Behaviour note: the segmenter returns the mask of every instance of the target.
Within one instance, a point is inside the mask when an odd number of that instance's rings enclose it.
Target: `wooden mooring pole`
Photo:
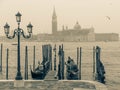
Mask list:
[[[100,54],[99,50],[99,46],[96,46],[96,73],[98,73],[99,67],[98,68],[99,62],[99,58],[100,60],[99,54]],[[97,78],[98,78],[98,77],[97,76]]]
[[[82,48],[80,46],[80,56],[79,60],[80,58],[79,63],[79,80],[81,80],[81,72],[82,68],[81,70],[81,64],[82,52]]]
[[[53,50],[55,52],[54,59],[54,71],[56,71],[56,43]]]
[[[64,57],[64,49],[63,51],[64,48],[62,43],[62,49],[61,47],[62,51],[62,79],[64,79],[64,62],[65,64]]]
[[[52,61],[53,63],[52,58],[52,46],[50,46],[50,53],[51,65],[51,71],[52,69],[52,65],[53,67]]]
[[[0,55],[0,72],[2,72],[2,55],[3,51],[2,53],[3,48],[3,44],[1,44]]]
[[[6,80],[8,80],[8,63],[9,53],[9,49],[7,48],[6,61]]]
[[[79,47],[77,47],[77,69],[79,66]]]
[[[95,80],[96,74],[96,69],[95,64],[96,66],[95,61],[95,56],[96,50],[94,46],[93,49],[93,80]]]
[[[59,54],[58,52],[59,56],[59,60],[58,69],[58,77],[59,75],[58,79],[61,80],[62,78],[61,65],[61,58],[62,60],[61,55],[61,46],[59,44]]]
[[[33,52],[33,72],[35,69],[35,47],[34,45]]]
[[[52,49],[51,45],[48,45],[48,48],[46,47],[48,50],[48,57],[47,57],[50,61],[50,70],[52,70]]]
[[[28,80],[28,49],[26,45],[25,50],[25,80]]]
[[[58,71],[58,79],[60,80],[64,79],[64,56],[63,45],[61,46],[59,46],[59,54],[58,52],[59,58]]]
[[[101,67],[100,66],[100,47],[98,46],[96,46],[96,51],[95,49],[96,53],[96,61],[95,59],[96,63],[96,75],[95,80],[99,80],[99,76],[98,73]]]

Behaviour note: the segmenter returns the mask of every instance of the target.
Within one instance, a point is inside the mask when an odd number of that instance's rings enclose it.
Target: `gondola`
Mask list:
[[[42,48],[42,58],[44,59],[41,60],[41,64],[39,60],[38,62],[38,67],[32,70],[30,67],[31,71],[31,77],[34,79],[44,79],[47,74],[49,71],[52,64],[51,65],[52,61],[51,63],[52,59],[51,56],[52,58],[52,49],[51,45],[43,45]]]
[[[44,79],[44,76],[43,65],[40,65],[39,69],[38,67],[33,71],[31,68],[31,75],[33,79]]]
[[[41,63],[33,72],[31,68],[30,67],[31,71],[31,75],[33,79],[44,79],[49,70],[49,61],[45,61],[45,63]]]
[[[78,78],[78,70],[77,63],[76,65],[72,59],[70,60],[68,60],[66,64],[66,78],[69,80],[77,80]]]

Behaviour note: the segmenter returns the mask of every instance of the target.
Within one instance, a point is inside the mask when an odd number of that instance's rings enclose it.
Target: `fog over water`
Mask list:
[[[1,0],[0,3],[0,31],[1,29],[0,35],[3,35],[3,27],[7,21],[10,26],[12,31],[17,26],[15,18],[15,14],[19,11],[20,11],[22,15],[22,19],[21,26],[25,31],[26,29],[26,25],[30,22],[33,24],[34,28],[33,27],[33,32],[34,34],[43,33],[51,33],[51,22],[52,18],[53,8],[55,6],[57,16],[58,20],[58,29],[61,30],[63,24],[69,28],[73,28],[74,24],[75,26],[76,21],[78,21],[82,28],[88,28],[92,26],[95,28],[95,32],[97,32],[104,33],[102,32],[111,33],[113,32],[120,33],[120,27],[119,22],[120,24],[120,17],[119,19],[120,13],[120,0]]]

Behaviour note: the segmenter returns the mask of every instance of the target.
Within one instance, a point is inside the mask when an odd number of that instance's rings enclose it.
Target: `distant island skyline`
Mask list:
[[[96,32],[99,33],[120,33],[120,24],[119,26],[120,21],[119,18],[120,14],[119,10],[120,6],[119,7],[120,1],[118,0],[101,0],[99,1],[93,0],[92,1],[86,0],[45,0],[46,1],[40,0],[35,0],[37,1],[31,0],[9,0],[11,1],[5,0],[1,0],[0,3],[0,13],[1,11],[0,18],[0,31],[1,29],[0,35],[4,35],[3,27],[7,21],[11,28],[11,31],[17,27],[16,21],[14,16],[18,11],[22,14],[22,18],[21,27],[22,28],[25,30],[26,30],[26,26],[30,21],[34,27],[33,28],[33,34],[44,33],[52,33],[51,22],[52,21],[51,18],[53,7],[55,6],[58,17],[58,30],[61,30],[63,25],[68,26],[68,28],[73,28],[73,27],[77,20],[82,27],[83,28],[88,28],[92,26],[94,27]]]

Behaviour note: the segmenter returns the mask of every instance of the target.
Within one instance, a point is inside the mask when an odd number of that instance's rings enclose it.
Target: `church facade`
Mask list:
[[[54,37],[55,40],[60,41],[95,41],[95,37],[94,28],[93,27],[85,29],[82,29],[78,22],[76,22],[76,23],[72,29],[68,29],[68,27],[64,28],[64,26],[61,28],[63,29],[58,31],[57,28],[57,16],[54,8],[52,19],[52,33]]]

